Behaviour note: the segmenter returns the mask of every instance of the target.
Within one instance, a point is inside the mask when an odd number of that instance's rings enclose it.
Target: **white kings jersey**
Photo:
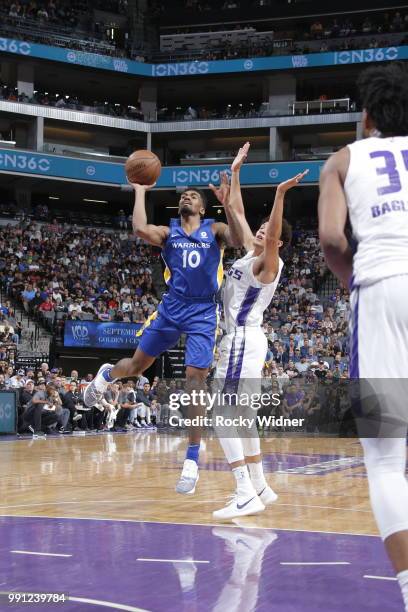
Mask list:
[[[263,315],[265,310],[269,305],[273,297],[280,278],[283,265],[283,261],[279,258],[279,269],[276,278],[272,283],[264,284],[257,280],[253,273],[253,267],[256,257],[251,250],[249,253],[242,258],[237,260],[227,272],[226,281],[223,296],[224,309],[226,328],[227,333],[231,332],[237,327],[245,326],[254,327],[260,327],[263,322]]]
[[[391,276],[408,274],[408,137],[398,137],[382,138],[372,137],[349,144],[350,162],[344,186],[353,233],[358,245],[353,264],[353,283],[358,286],[366,286]]]

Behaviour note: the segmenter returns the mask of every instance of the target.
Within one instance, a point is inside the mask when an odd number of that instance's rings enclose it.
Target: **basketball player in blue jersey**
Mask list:
[[[319,208],[319,228],[320,240],[328,266],[346,287],[350,283],[352,304],[350,376],[360,380],[360,388],[383,386],[390,378],[388,393],[381,395],[381,405],[391,409],[392,419],[382,420],[379,438],[361,438],[369,486],[371,505],[382,538],[397,575],[405,605],[408,612],[408,484],[405,476],[406,464],[406,443],[408,408],[404,390],[400,390],[408,371],[408,69],[401,64],[393,63],[385,66],[372,67],[362,73],[359,80],[360,95],[363,106],[363,127],[365,139],[357,141],[334,154],[327,162],[321,174]],[[349,216],[357,248],[354,258],[345,233],[346,218]],[[392,433],[385,437],[382,432],[392,423],[399,428],[397,436]]]
[[[200,190],[188,189],[181,194],[179,205],[179,218],[171,220],[170,226],[158,226],[147,223],[145,204],[145,193],[154,186],[135,185],[135,204],[133,214],[133,228],[136,235],[152,245],[162,248],[162,255],[166,266],[165,277],[168,289],[155,313],[151,315],[139,332],[140,340],[138,347],[132,358],[122,359],[116,365],[104,364],[84,392],[84,399],[87,406],[92,406],[98,402],[108,385],[117,379],[138,376],[150,367],[158,356],[175,345],[183,333],[187,335],[185,355],[187,392],[203,389],[213,357],[217,327],[217,309],[216,296],[223,279],[222,259],[224,246],[240,246],[235,230],[224,223],[204,218],[206,207],[206,198]],[[183,494],[193,494],[198,480],[198,462],[201,433],[200,427],[192,427],[189,431],[189,443],[181,477],[176,487],[176,491]],[[191,407],[189,417],[205,415],[205,406]]]

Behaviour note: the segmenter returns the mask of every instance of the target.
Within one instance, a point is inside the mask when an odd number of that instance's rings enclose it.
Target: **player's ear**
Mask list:
[[[278,248],[281,248],[283,245],[283,241],[279,240],[278,243]]]

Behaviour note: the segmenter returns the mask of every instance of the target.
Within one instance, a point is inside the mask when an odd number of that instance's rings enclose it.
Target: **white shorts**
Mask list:
[[[216,369],[215,378],[232,379],[261,379],[267,352],[267,339],[264,333],[260,327],[238,327],[233,331],[226,335],[222,340],[220,346],[220,357]]]
[[[401,275],[387,278],[370,286],[354,288],[351,295],[351,303],[352,313],[350,321],[350,378],[408,378],[408,309],[407,305],[408,291],[408,275]]]
[[[408,292],[408,275],[401,275],[387,278],[370,286],[354,288],[351,295],[352,314],[350,321],[350,378],[359,380],[360,396],[362,400],[368,399],[371,406],[375,395],[377,406],[378,435],[388,437],[405,436],[408,414],[408,309],[406,303]]]

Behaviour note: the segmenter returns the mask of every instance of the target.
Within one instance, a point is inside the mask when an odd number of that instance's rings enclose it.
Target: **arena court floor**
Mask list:
[[[0,594],[0,610],[59,610],[86,612],[98,610],[147,610],[152,612],[257,611],[298,612],[401,612],[401,596],[371,514],[360,445],[356,440],[292,439],[270,439],[262,441],[268,478],[280,497],[277,502],[258,517],[248,517],[234,523],[215,523],[210,512],[222,506],[233,489],[233,482],[216,440],[209,439],[201,456],[201,477],[195,496],[186,499],[173,492],[184,455],[185,439],[177,434],[134,432],[127,434],[107,434],[83,437],[63,436],[46,440],[0,440],[0,461],[3,469],[0,478],[0,591],[67,592],[72,600],[64,604],[8,604]]]

